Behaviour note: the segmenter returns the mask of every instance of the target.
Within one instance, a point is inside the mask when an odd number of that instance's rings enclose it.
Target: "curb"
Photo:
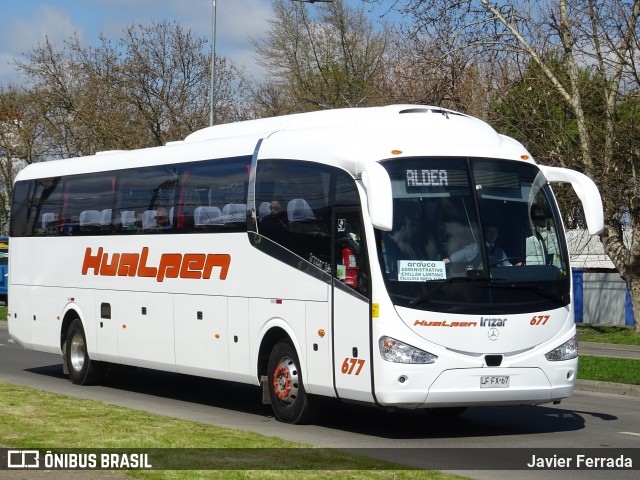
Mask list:
[[[586,380],[577,380],[575,388],[577,390],[620,395],[635,397],[640,397],[640,385],[634,385],[618,383]]]

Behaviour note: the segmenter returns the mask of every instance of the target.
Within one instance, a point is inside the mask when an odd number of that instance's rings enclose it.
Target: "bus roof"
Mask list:
[[[276,158],[301,159],[333,164],[358,175],[365,163],[396,157],[429,156],[480,156],[518,160],[530,155],[520,143],[498,133],[484,121],[461,113],[439,107],[415,105],[391,105],[391,106],[327,110],[217,125],[194,132],[181,141],[171,142],[164,146],[128,151],[100,152],[96,155],[34,164],[19,173],[16,180],[112,170],[166,163],[178,163],[205,159],[252,155],[259,140],[264,140],[260,147],[259,158]]]

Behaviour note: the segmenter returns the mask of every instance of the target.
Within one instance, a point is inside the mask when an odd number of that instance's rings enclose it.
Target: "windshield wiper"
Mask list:
[[[457,283],[472,283],[476,284],[480,282],[488,282],[488,279],[483,278],[467,277],[452,277],[447,279],[441,283],[433,287],[431,290],[424,292],[409,302],[410,306],[415,306],[424,302],[431,299],[432,295],[446,285]]]

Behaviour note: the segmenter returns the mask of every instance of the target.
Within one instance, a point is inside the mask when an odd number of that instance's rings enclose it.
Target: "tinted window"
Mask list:
[[[537,311],[554,309],[569,303],[569,271],[559,215],[549,187],[536,166],[523,162],[487,159],[459,158],[406,158],[383,162],[391,178],[393,197],[393,229],[388,232],[378,231],[376,237],[380,263],[391,298],[396,305],[433,311],[460,313],[507,313],[526,310]]]
[[[246,199],[251,157],[240,157],[228,159],[193,162],[171,165],[135,168],[111,172],[103,172],[18,182],[14,186],[10,232],[12,236],[127,234],[134,233],[183,233],[215,231],[246,231]]]
[[[37,206],[33,201],[36,183],[29,181],[21,181],[14,184],[11,208],[10,236],[20,237],[28,235],[28,232],[33,232],[33,227],[32,223],[37,217],[35,210]]]
[[[109,233],[112,224],[111,215],[114,197],[115,176],[111,173],[104,173],[95,175],[80,175],[65,177],[62,182],[63,188],[63,205],[61,214],[60,233],[69,235],[84,234],[98,234]]]
[[[180,175],[181,181],[176,214],[176,224],[179,231],[192,231],[196,232],[217,231],[246,231],[246,207],[249,169],[251,159],[247,157],[228,160],[185,165]]]
[[[116,194],[117,199],[114,216],[116,231],[120,233],[135,232],[153,232],[171,230],[173,226],[170,217],[173,210],[178,181],[178,172],[173,166],[157,166],[126,170],[119,173]]]
[[[274,160],[262,160],[257,163],[256,204],[258,211],[258,233],[265,236],[328,273],[331,273],[331,208],[338,206],[352,206],[360,204],[355,183],[349,174],[339,169],[311,162]]]
[[[64,194],[61,178],[56,178],[42,179],[33,182],[26,188],[19,188],[14,194],[15,208],[27,216],[25,223],[27,235],[60,235],[61,218],[64,202]],[[17,198],[17,194],[28,192],[28,198]]]

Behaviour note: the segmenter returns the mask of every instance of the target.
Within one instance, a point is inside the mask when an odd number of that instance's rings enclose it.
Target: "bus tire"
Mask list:
[[[75,319],[71,323],[67,332],[67,338],[65,343],[65,347],[64,357],[69,376],[73,384],[82,385],[91,385],[97,383],[101,378],[103,367],[99,362],[92,361],[88,355],[85,332],[82,323],[79,319]]]
[[[283,423],[302,424],[311,421],[315,415],[312,409],[304,387],[298,355],[293,347],[288,342],[279,342],[273,348],[270,355],[268,365],[268,389],[273,410],[277,419]]]

